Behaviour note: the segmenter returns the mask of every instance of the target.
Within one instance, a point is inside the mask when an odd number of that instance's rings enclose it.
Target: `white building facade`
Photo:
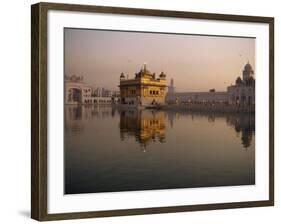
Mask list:
[[[92,87],[84,83],[83,78],[84,77],[73,75],[71,76],[65,76],[65,103],[68,104],[80,104],[89,102],[91,98],[92,94]]]
[[[195,102],[202,103],[227,103],[228,101],[228,93],[226,92],[219,92],[212,91],[208,92],[188,92],[176,93],[176,97],[179,102],[182,103],[197,103]]]
[[[83,77],[79,76],[71,75],[73,76],[65,76],[65,92],[64,96],[65,100],[65,104],[115,104],[119,102],[119,98],[117,92],[110,91],[103,88],[97,88],[95,89],[91,86],[83,82]]]
[[[172,79],[169,88],[168,86],[168,91],[166,101],[168,103],[174,102],[181,103],[220,103],[236,105],[255,105],[255,85],[254,72],[251,65],[248,62],[244,67],[242,75],[242,80],[239,76],[236,80],[235,85],[231,85],[227,87],[227,91],[216,92],[215,89],[212,89],[208,92],[175,92]]]
[[[254,72],[251,65],[247,63],[244,68],[242,76],[242,80],[239,76],[236,80],[236,81],[235,85],[232,85],[227,88],[228,96],[228,102],[231,104],[235,104],[250,105],[255,104],[255,80],[253,76]]]

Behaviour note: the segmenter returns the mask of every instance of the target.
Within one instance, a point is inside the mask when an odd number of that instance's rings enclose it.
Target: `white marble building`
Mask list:
[[[244,67],[242,74],[242,79],[238,77],[235,84],[227,87],[227,91],[223,91],[217,92],[213,89],[212,89],[207,92],[175,92],[175,89],[173,85],[173,80],[171,80],[171,84],[168,88],[168,91],[166,101],[168,103],[174,102],[175,103],[221,103],[243,105],[248,105],[255,104],[255,80],[253,76],[254,72],[251,65],[248,62]]]
[[[194,102],[205,103],[227,103],[228,101],[228,93],[226,92],[220,92],[210,91],[208,92],[184,92],[176,93],[176,97],[180,103],[190,103]]]
[[[112,91],[106,90],[103,88],[97,88],[95,89],[91,86],[87,84],[83,81],[83,77],[73,75],[71,76],[65,76],[65,95],[64,93],[65,100],[65,104],[110,104],[119,102],[119,97],[117,97],[117,93],[111,94],[114,92]]]
[[[253,76],[254,72],[251,65],[247,63],[244,68],[242,76],[242,80],[239,76],[236,80],[236,81],[235,85],[232,85],[227,88],[228,96],[228,102],[231,104],[240,104],[244,105],[249,104],[247,105],[255,104],[255,80]]]
[[[84,83],[83,78],[84,77],[73,75],[71,76],[65,76],[65,103],[68,104],[80,104],[89,102],[90,98],[91,100],[92,91],[92,87]]]

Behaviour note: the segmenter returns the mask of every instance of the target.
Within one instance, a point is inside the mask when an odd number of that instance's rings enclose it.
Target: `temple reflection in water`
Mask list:
[[[162,189],[249,185],[255,184],[255,117],[253,113],[219,113],[145,109],[122,109],[113,106],[65,105],[65,130],[64,134],[65,160],[65,194],[128,191]]]
[[[232,126],[235,130],[238,135],[241,135],[241,142],[243,145],[245,149],[249,148],[251,144],[253,136],[255,132],[255,115],[253,114],[245,114],[242,116],[235,116],[227,117],[226,121],[228,125]]]
[[[165,113],[162,111],[138,110],[120,110],[120,137],[122,141],[131,136],[134,136],[136,141],[140,144],[143,150],[146,150],[147,145],[152,142],[158,142],[162,143],[165,142]]]
[[[215,122],[222,119],[225,120],[226,125],[232,128],[240,139],[244,149],[246,149],[250,147],[252,143],[252,139],[255,132],[255,115],[252,113],[242,113],[238,114],[226,113],[187,112],[155,110],[122,109],[116,107],[102,106],[84,106],[70,105],[65,107],[65,132],[69,135],[77,135],[82,134],[85,130],[85,124],[91,120],[98,118],[99,119],[106,119],[108,116],[119,120],[120,141],[125,141],[132,138],[141,146],[141,149],[145,151],[149,144],[165,143],[169,139],[166,139],[166,133],[167,129],[173,129],[173,127],[175,120],[180,120],[181,118],[188,117],[192,120],[201,119],[205,119],[210,123]]]

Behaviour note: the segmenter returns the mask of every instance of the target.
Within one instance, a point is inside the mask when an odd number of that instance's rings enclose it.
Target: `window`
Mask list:
[[[136,90],[134,89],[129,92],[133,95],[135,95],[136,94]]]

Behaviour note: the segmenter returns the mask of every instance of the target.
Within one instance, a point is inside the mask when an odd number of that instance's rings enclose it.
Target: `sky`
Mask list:
[[[65,56],[64,61],[65,75],[72,75],[83,76],[86,83],[99,87],[103,87],[114,90],[118,90],[119,80],[121,72],[130,78],[134,78],[134,74],[140,70],[144,63],[146,63],[147,69],[158,76],[162,71],[166,74],[168,84],[173,77],[177,92],[190,91],[208,91],[213,88],[217,91],[225,91],[227,86],[235,83],[236,78],[242,75],[242,71],[246,63],[249,61],[255,71],[255,38],[204,36],[188,34],[174,34],[152,33],[101,30],[79,29],[65,28],[64,33],[64,46]]]

